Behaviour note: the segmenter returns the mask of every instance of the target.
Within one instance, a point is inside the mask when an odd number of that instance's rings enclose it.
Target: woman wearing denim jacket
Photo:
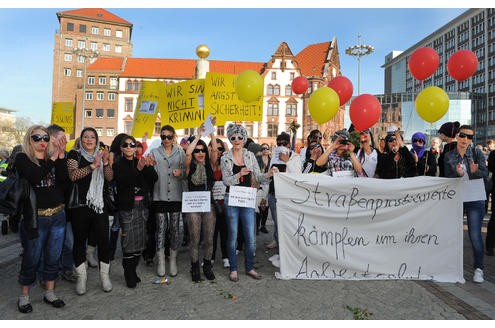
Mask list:
[[[229,205],[229,186],[237,186],[252,187],[255,178],[261,183],[267,183],[272,171],[265,174],[261,173],[255,154],[244,148],[247,138],[247,132],[243,126],[239,125],[230,124],[227,128],[227,135],[232,145],[232,149],[224,154],[221,159],[222,178],[224,183],[227,187],[227,191],[225,197],[225,211],[227,219],[228,231],[228,250],[230,266],[230,272],[229,279],[234,282],[238,282],[236,244],[239,220],[241,222],[244,239],[246,243],[245,251],[245,262],[246,274],[255,279],[261,279],[261,276],[254,269],[255,235],[255,212],[254,208],[241,207]]]
[[[488,171],[485,162],[485,158],[482,151],[472,146],[472,140],[474,135],[474,131],[472,127],[468,125],[462,125],[456,135],[457,143],[456,148],[445,154],[444,162],[445,176],[452,178],[460,178],[464,180],[482,179],[488,175]],[[484,266],[483,261],[484,252],[482,235],[481,233],[482,223],[485,213],[485,200],[475,200],[477,201],[464,202],[463,207],[467,214],[468,230],[473,250],[474,262],[474,270],[473,282],[480,283],[484,282],[483,275]]]

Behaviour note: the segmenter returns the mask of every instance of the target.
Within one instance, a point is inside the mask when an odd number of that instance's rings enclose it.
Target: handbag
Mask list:
[[[79,200],[79,192],[78,183],[74,181],[71,184],[69,196],[66,203],[66,208],[69,209],[73,209],[81,207],[87,204],[81,204]],[[79,167],[81,155],[79,153],[78,161],[78,165]]]
[[[28,182],[22,177],[21,177],[17,171],[12,171],[9,175],[6,180],[0,183],[0,213],[7,215],[15,215],[20,212],[20,206],[22,202],[26,199],[29,194],[27,191],[29,187]]]
[[[115,214],[118,211],[117,200],[116,201],[117,195],[116,184],[114,180],[109,182],[105,181],[104,185],[103,196],[104,206],[108,213],[111,215]]]

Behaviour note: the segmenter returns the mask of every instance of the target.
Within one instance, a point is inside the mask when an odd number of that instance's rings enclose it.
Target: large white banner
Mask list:
[[[430,280],[445,282],[463,282],[463,230],[462,191],[460,179],[423,177],[389,180],[366,178],[341,179],[319,174],[275,174],[280,260],[280,279],[343,279],[352,280],[385,279]]]

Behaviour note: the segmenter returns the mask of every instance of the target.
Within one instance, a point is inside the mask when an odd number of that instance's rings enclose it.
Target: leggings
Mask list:
[[[215,230],[215,220],[216,222],[214,211],[202,213],[187,213],[186,217],[189,231],[190,243],[190,250],[191,262],[196,263],[199,259],[199,245],[201,234],[203,232],[203,242],[204,258],[210,260],[212,256],[213,248],[213,238]]]

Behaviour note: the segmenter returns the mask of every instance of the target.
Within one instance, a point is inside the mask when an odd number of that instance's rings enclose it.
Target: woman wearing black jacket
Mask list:
[[[122,263],[124,270],[124,275],[126,283],[129,288],[135,288],[137,283],[141,281],[136,272],[136,268],[139,262],[140,255],[146,247],[146,223],[149,212],[148,205],[150,201],[150,192],[154,183],[158,178],[157,174],[153,167],[156,163],[151,156],[142,157],[138,160],[136,157],[136,140],[131,136],[127,136],[121,139],[120,148],[122,152],[122,158],[113,164],[114,179],[117,187],[117,204],[122,232],[121,237],[121,244],[123,255]]]
[[[413,156],[404,144],[399,129],[393,134],[388,134],[385,140],[385,145],[383,153],[379,154],[375,174],[375,178],[388,179],[395,179],[416,176],[416,164]]]

